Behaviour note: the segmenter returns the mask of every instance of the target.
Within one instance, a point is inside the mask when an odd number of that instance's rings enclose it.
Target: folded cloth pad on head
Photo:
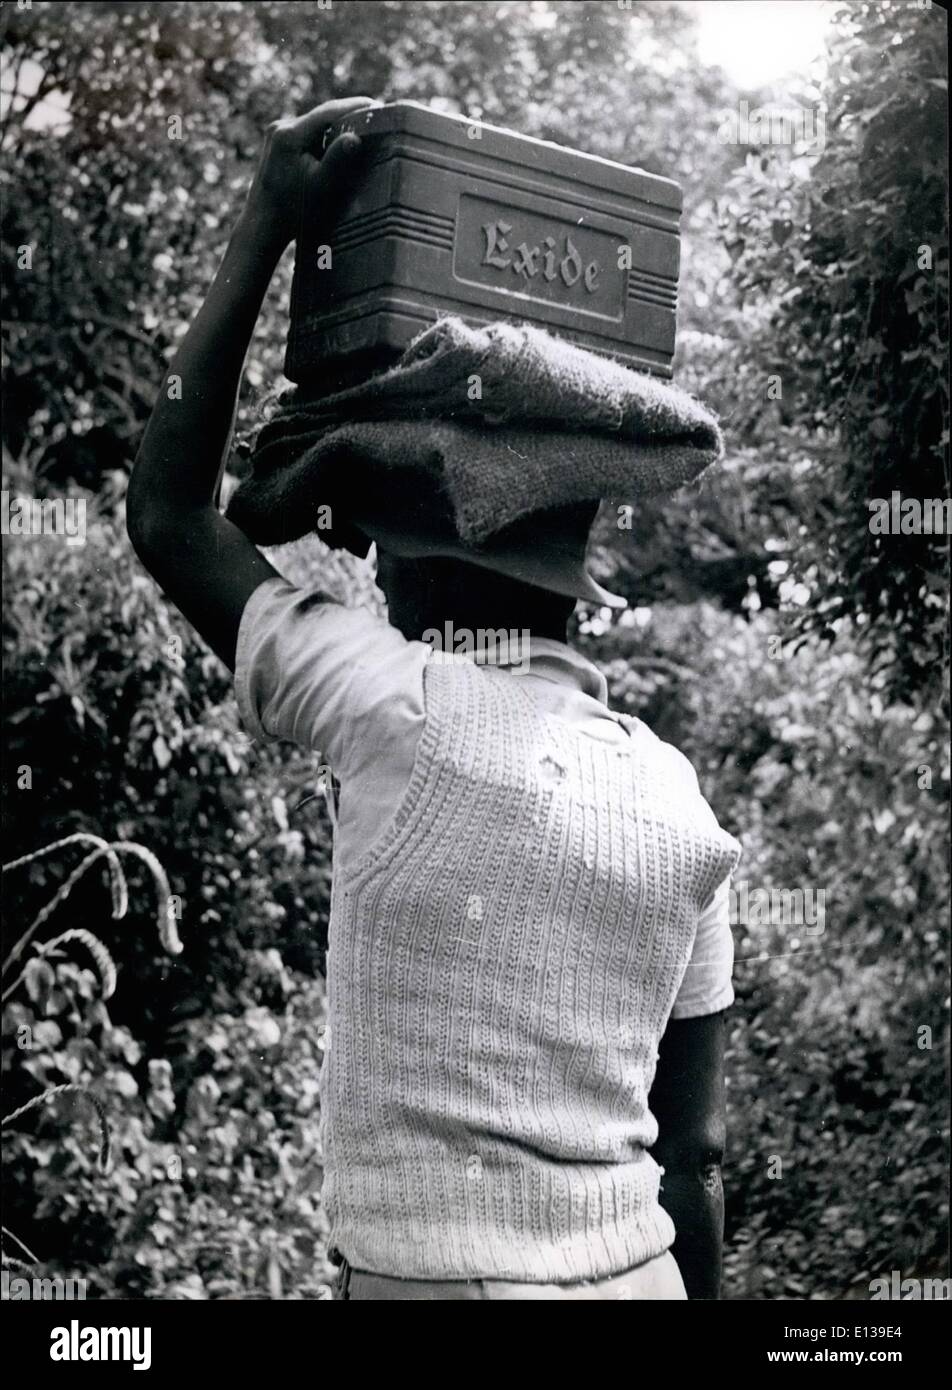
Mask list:
[[[723,452],[721,435],[713,415],[685,392],[529,326],[503,323],[475,329],[456,317],[445,317],[423,332],[391,369],[355,387],[319,398],[298,388],[260,432],[253,459],[253,472],[234,493],[227,514],[254,542],[268,546],[294,540],[314,529],[318,507],[330,505],[335,525],[321,538],[366,554],[367,540],[346,525],[351,507],[370,494],[379,499],[398,488],[406,511],[406,488],[418,492],[421,510],[429,506],[452,520],[461,541],[477,547],[520,518],[543,509],[614,496],[627,501],[669,492],[698,477]]]

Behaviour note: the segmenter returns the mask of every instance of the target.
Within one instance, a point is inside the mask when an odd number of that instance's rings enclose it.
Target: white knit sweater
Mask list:
[[[419,1278],[491,1277],[543,1282],[596,1278],[628,1269],[666,1250],[674,1239],[673,1224],[658,1203],[660,1169],[646,1151],[658,1134],[647,1104],[659,1043],[688,962],[700,909],[737,863],[739,844],[718,827],[686,759],[633,720],[631,744],[618,748],[541,711],[512,674],[460,660],[425,669],[426,718],[408,793],[388,833],[333,883],[328,964],[330,1035],[321,1085],[325,1163],[324,1197],[333,1242],[355,1268]]]

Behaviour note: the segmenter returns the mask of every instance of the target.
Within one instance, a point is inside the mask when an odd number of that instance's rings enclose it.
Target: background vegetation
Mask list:
[[[181,955],[161,950],[147,868],[129,863],[130,913],[113,922],[105,882],[88,874],[36,939],[77,928],[96,932],[119,965],[116,994],[77,939],[33,960],[4,1005],[5,1113],[52,1085],[84,1086],[104,1104],[112,1129],[112,1169],[99,1173],[97,1117],[69,1092],[22,1117],[5,1134],[5,1257],[87,1277],[97,1296],[314,1298],[328,1295],[316,1084],[323,1046],[321,945],[328,909],[330,839],[317,766],[294,748],[256,749],[239,729],[227,673],[166,605],[131,553],[122,525],[126,474],[164,366],[208,286],[267,120],[336,95],[410,96],[679,177],[687,195],[678,378],[721,411],[730,454],[716,482],[636,515],[630,532],[605,508],[595,554],[600,577],[631,598],[627,614],[580,613],[578,642],[606,669],[615,706],[635,711],[688,753],[723,824],[743,839],[749,885],[825,890],[825,933],[739,926],[731,1044],[726,1297],[863,1299],[877,1274],[945,1274],[948,996],[946,537],[869,535],[870,498],[948,494],[945,11],[876,1],[837,8],[822,69],[785,90],[743,91],[698,58],[691,11],[675,4],[308,3],[41,4],[3,10],[4,487],[14,493],[85,496],[90,504],[86,546],[5,537],[5,860],[78,831],[144,844],[160,858],[181,905]],[[826,110],[825,147],[722,144],[716,132],[740,99]],[[270,295],[248,362],[233,471],[240,473],[262,401],[280,381],[290,258]],[[83,853],[70,846],[5,878],[10,941],[18,937]],[[315,540],[277,559],[294,578],[318,577],[351,602],[380,602],[367,567],[325,553]]]

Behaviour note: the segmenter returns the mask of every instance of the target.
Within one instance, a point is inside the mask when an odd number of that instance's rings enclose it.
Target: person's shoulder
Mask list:
[[[307,638],[310,633],[323,644],[331,634],[338,638],[350,638],[361,650],[366,643],[366,650],[397,649],[406,641],[389,623],[385,617],[364,606],[350,606],[337,595],[319,586],[298,585],[278,575],[262,583],[249,598],[243,620],[245,627],[278,631],[287,636]]]
[[[696,770],[692,762],[676,745],[663,739],[641,720],[633,721],[642,739],[645,747],[658,771],[695,792],[699,792],[699,784]]]
[[[376,717],[386,726],[403,710],[415,711],[420,703],[422,655],[382,615],[366,607],[349,607],[323,588],[299,586],[277,576],[264,583],[251,595],[242,618],[236,653],[235,686],[240,712],[247,731],[259,739],[283,738],[333,754],[331,761],[344,767],[355,739],[360,736],[368,718]]]

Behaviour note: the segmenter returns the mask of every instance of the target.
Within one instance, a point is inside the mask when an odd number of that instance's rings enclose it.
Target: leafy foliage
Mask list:
[[[947,533],[871,534],[869,503],[892,495],[942,499],[949,494],[947,136],[946,12],[940,8],[864,3],[840,8],[821,97],[825,105],[825,148],[807,158],[791,159],[789,148],[768,146],[750,154],[723,201],[725,230],[746,344],[730,361],[738,379],[731,388],[736,432],[796,466],[797,521],[787,546],[797,577],[811,592],[802,625],[833,639],[846,618],[863,623],[871,653],[897,695],[939,692],[947,629]],[[771,375],[783,384],[780,410],[764,407]]]
[[[885,1270],[940,1273],[944,1251],[948,1130],[946,1075],[947,999],[936,983],[948,970],[948,884],[944,816],[949,786],[948,746],[938,716],[893,704],[864,690],[862,653],[810,644],[795,655],[777,643],[777,614],[765,613],[746,621],[705,604],[659,607],[647,626],[582,638],[605,668],[615,705],[637,714],[688,752],[722,824],[742,839],[744,851],[734,888],[822,891],[825,911],[816,924],[736,925],[735,1004],[729,1058],[728,1246],[726,1283],[730,1296],[752,1298],[868,1297],[868,1282]]]
[[[322,940],[330,895],[330,839],[318,760],[284,746],[253,747],[238,727],[229,679],[137,566],[123,531],[125,473],[165,364],[207,287],[266,120],[349,92],[422,99],[680,177],[687,190],[679,379],[722,410],[730,451],[719,477],[661,507],[635,509],[626,530],[607,506],[596,537],[597,573],[633,603],[621,620],[583,613],[577,639],[606,672],[613,699],[689,752],[720,819],[746,846],[740,873],[752,884],[827,892],[825,932],[739,926],[730,1065],[727,1297],[835,1297],[890,1269],[931,1274],[941,1260],[947,1120],[944,1098],[947,873],[942,850],[948,771],[943,726],[932,698],[940,663],[940,538],[869,535],[867,501],[896,487],[919,496],[942,495],[947,273],[942,158],[934,110],[945,76],[940,12],[870,2],[845,7],[835,20],[825,83],[802,94],[828,107],[823,151],[746,150],[717,140],[719,122],[741,97],[722,74],[698,63],[690,14],[677,5],[409,3],[169,3],[5,6],[4,238],[4,486],[30,494],[67,487],[90,503],[85,546],[12,538],[5,540],[6,857],[80,831],[148,845],[168,871],[184,952],[171,959],[159,949],[146,870],[129,863],[130,915],[112,923],[104,884],[88,874],[36,939],[70,938],[36,962],[5,1008],[2,1045],[9,1110],[50,1086],[79,1085],[107,1107],[115,1156],[108,1178],[96,1172],[96,1120],[35,1109],[9,1141],[4,1178],[9,1224],[49,1268],[89,1276],[92,1295],[180,1298],[327,1297],[316,1081],[323,1048]],[[289,262],[283,262],[248,356],[234,473],[266,397],[279,383]],[[313,542],[279,556],[282,571],[379,605],[369,570]],[[55,891],[61,872],[40,859],[9,885],[6,916],[21,932]],[[108,990],[79,933],[98,938],[116,967],[117,989]],[[781,376],[782,399],[766,399],[767,375]],[[931,272],[915,264],[923,243],[933,247]]]

